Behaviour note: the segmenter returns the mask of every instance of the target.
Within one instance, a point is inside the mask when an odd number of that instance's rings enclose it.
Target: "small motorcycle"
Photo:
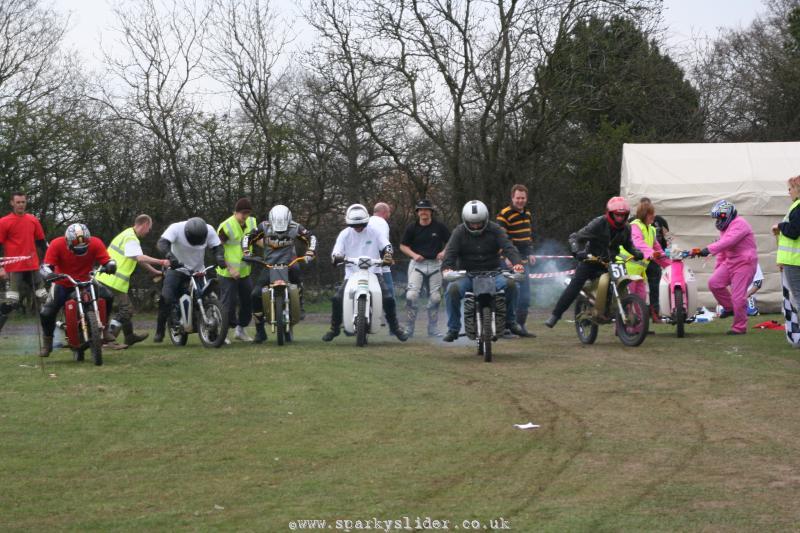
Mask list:
[[[77,281],[69,275],[64,273],[53,276],[50,280],[67,279],[72,285],[72,293],[64,305],[64,322],[56,322],[57,326],[65,331],[67,342],[73,352],[74,361],[84,361],[84,353],[87,348],[91,351],[93,363],[98,366],[103,365],[103,356],[102,352],[103,340],[102,333],[106,319],[106,299],[97,297],[94,281],[95,276],[99,271],[95,270],[90,272],[89,281]]]
[[[176,302],[175,312],[171,313],[168,323],[168,332],[171,342],[177,346],[184,346],[187,342],[189,333],[197,332],[203,346],[217,348],[224,343],[228,330],[228,324],[226,312],[222,307],[214,291],[216,280],[206,278],[207,272],[217,267],[210,266],[196,272],[184,266],[173,269],[189,277],[188,288]]]
[[[356,265],[359,269],[349,277],[345,286],[343,298],[343,326],[346,334],[355,334],[357,347],[362,347],[367,345],[367,333],[377,333],[379,325],[383,312],[381,287],[376,274],[370,271],[371,266],[384,266],[383,260],[367,257],[349,258],[345,257],[343,263]]]
[[[249,263],[260,264],[269,270],[269,284],[262,289],[261,295],[266,322],[271,325],[271,329],[276,335],[278,345],[281,346],[293,340],[293,328],[300,320],[300,292],[298,286],[289,282],[289,269],[294,265],[306,259],[302,257],[297,257],[288,264],[269,264],[263,258],[252,256],[245,256],[243,260]]]
[[[578,338],[584,344],[593,344],[597,337],[599,325],[614,322],[617,336],[625,346],[639,346],[647,336],[649,321],[648,305],[637,295],[628,293],[627,286],[632,281],[642,280],[641,276],[628,274],[624,263],[607,262],[590,254],[584,262],[599,264],[608,270],[599,277],[585,284],[575,301],[575,325]]]
[[[685,324],[693,323],[696,318],[696,314],[690,314],[690,311],[696,303],[697,293],[696,282],[693,272],[685,266],[684,259],[695,256],[689,251],[675,249],[667,251],[667,255],[671,260],[671,265],[663,270],[662,282],[667,290],[660,290],[661,308],[670,310],[670,315],[665,317],[665,321],[676,326],[677,337],[682,339],[685,335]]]
[[[444,279],[449,282],[453,282],[464,277],[470,277],[473,281],[472,291],[466,292],[464,299],[464,327],[466,336],[472,340],[477,340],[477,355],[482,355],[485,362],[492,362],[492,343],[498,339],[498,330],[502,332],[505,322],[506,305],[505,292],[496,290],[495,277],[501,275],[516,281],[523,280],[523,275],[500,271],[471,272],[463,271],[449,271],[444,275]]]

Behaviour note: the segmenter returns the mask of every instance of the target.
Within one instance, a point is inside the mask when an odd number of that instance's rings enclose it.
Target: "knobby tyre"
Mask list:
[[[591,319],[592,307],[591,303],[584,295],[579,295],[576,300],[575,305],[575,326],[577,335],[582,344],[592,344],[596,341],[598,334],[598,325]]]
[[[492,314],[492,310],[490,306],[483,306],[480,311],[481,327],[481,342],[483,346],[483,354],[485,362],[492,362],[492,337],[493,333]]]
[[[283,294],[276,289],[274,297],[274,302],[275,320],[277,332],[277,344],[282,347],[286,341],[286,326],[284,314],[285,298]]]
[[[647,336],[649,324],[649,310],[647,305],[642,298],[634,294],[626,294],[619,300],[624,310],[627,317],[627,323],[623,318],[618,309],[615,323],[619,339],[624,345],[632,347],[638,346],[644,341]]]
[[[228,330],[227,315],[222,308],[218,300],[214,297],[210,297],[204,303],[207,321],[203,322],[202,317],[198,315],[197,320],[202,322],[198,330],[201,342],[204,346],[209,347],[218,348],[224,343]]]
[[[85,315],[88,321],[90,338],[89,340],[91,353],[93,362],[96,366],[101,366],[103,363],[102,346],[103,341],[98,319],[93,309]]]

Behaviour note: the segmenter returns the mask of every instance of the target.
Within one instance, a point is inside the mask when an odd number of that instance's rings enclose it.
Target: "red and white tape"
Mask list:
[[[30,254],[29,256],[12,256],[0,258],[0,266],[5,266],[5,265],[14,263],[26,260],[31,258]]]
[[[533,273],[529,274],[529,279],[539,279],[561,277],[572,274],[576,273],[574,269],[572,270],[558,272],[540,273]]]

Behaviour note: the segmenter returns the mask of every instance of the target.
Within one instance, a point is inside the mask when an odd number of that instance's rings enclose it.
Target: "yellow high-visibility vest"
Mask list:
[[[779,232],[778,239],[777,264],[797,266],[800,266],[800,238],[796,239],[791,239]],[[789,222],[789,215],[793,209],[800,205],[800,199],[797,199],[790,207],[782,221]]]
[[[646,279],[646,270],[650,260],[644,259],[640,261],[636,260],[631,260],[626,263],[626,270],[629,275],[639,275]],[[635,224],[641,231],[645,242],[652,248],[655,242],[656,232],[655,227],[651,225],[648,226],[638,219],[637,219],[630,223]],[[623,258],[627,258],[632,255],[620,245],[620,256]]]
[[[242,261],[244,254],[241,245],[244,235],[256,229],[256,221],[254,217],[248,217],[245,222],[245,228],[241,227],[240,223],[236,220],[235,216],[231,216],[226,220],[221,223],[217,229],[218,234],[224,230],[228,238],[223,244],[225,261],[230,266],[236,268],[239,272],[241,278],[247,277],[251,273],[251,268],[249,264]],[[217,267],[216,271],[218,275],[225,277],[232,277],[227,268],[223,268]]]
[[[125,248],[128,242],[134,241],[140,242],[132,226],[116,236],[107,247],[107,251],[112,260],[116,261],[117,267],[115,274],[102,273],[97,275],[96,279],[103,284],[120,292],[125,293],[129,292],[130,282],[130,278],[137,265],[137,261],[130,257],[125,257]]]

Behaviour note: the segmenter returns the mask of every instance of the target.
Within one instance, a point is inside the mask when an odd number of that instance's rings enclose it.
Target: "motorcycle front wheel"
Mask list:
[[[103,363],[102,347],[103,341],[102,336],[102,332],[99,326],[99,322],[97,317],[92,310],[85,315],[88,321],[90,338],[89,340],[91,353],[93,362],[96,366],[101,366]]]
[[[483,306],[480,310],[481,330],[480,343],[482,347],[483,356],[485,362],[492,362],[492,336],[493,329],[492,318],[492,310],[490,306]]]
[[[223,344],[227,335],[228,327],[226,314],[223,310],[219,302],[216,298],[212,297],[204,301],[205,313],[206,320],[204,321],[201,316],[197,316],[198,326],[197,331],[203,346],[217,348]]]
[[[367,301],[366,300],[366,296],[360,296],[357,302],[357,313],[355,323],[356,343],[358,347],[364,347],[367,343],[367,331],[366,308]]]

